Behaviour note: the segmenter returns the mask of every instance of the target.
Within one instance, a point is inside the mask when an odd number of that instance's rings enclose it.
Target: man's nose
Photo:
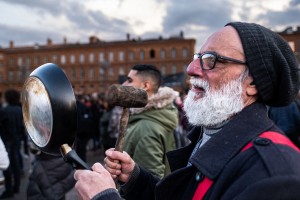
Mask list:
[[[197,60],[194,60],[188,65],[187,70],[186,69],[188,75],[191,76],[197,76],[202,75],[203,72],[200,66],[200,63],[199,59],[195,59]]]

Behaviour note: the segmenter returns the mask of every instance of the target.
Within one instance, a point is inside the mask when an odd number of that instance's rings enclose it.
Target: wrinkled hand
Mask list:
[[[131,157],[124,151],[125,152],[114,151],[113,147],[112,149],[107,150],[105,153],[107,157],[104,160],[106,169],[111,175],[113,179],[117,179],[116,178],[120,181],[125,183],[128,182],[135,165],[135,163]]]
[[[90,199],[100,192],[110,188],[116,188],[114,180],[111,177],[110,173],[99,163],[95,163],[92,167],[93,171],[87,170],[76,170],[74,174],[74,179],[77,180],[75,187],[78,192],[83,200]]]

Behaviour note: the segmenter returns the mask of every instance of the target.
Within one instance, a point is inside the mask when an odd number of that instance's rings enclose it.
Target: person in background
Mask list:
[[[22,110],[20,106],[20,94],[17,90],[11,89],[6,91],[4,95],[7,106],[6,106],[0,110],[0,133],[9,157],[10,163],[9,167],[3,172],[5,179],[5,190],[0,197],[0,199],[4,198],[13,197],[14,194],[19,192],[21,175],[21,164],[22,159],[20,151],[21,145],[21,137],[24,131],[23,119]]]
[[[208,38],[187,68],[187,73],[190,77],[191,88],[184,102],[184,109],[190,122],[194,127],[189,134],[190,144],[185,147],[167,153],[172,173],[160,180],[145,170],[125,152],[118,152],[111,149],[106,151],[105,168],[98,162],[92,166],[93,171],[83,170],[76,170],[74,176],[77,182],[75,187],[83,199],[93,198],[93,200],[110,199],[121,199],[120,193],[125,200],[136,199],[154,199],[158,200],[169,199],[270,199],[299,199],[300,193],[300,151],[273,122],[267,115],[267,106],[286,106],[294,100],[299,90],[300,82],[300,69],[293,52],[287,42],[277,34],[262,26],[254,23],[232,22],[227,24]],[[116,191],[113,177],[122,183],[120,190]]]
[[[99,121],[103,113],[104,108],[103,107],[102,103],[98,103],[103,101],[102,97],[100,102],[100,100],[99,97],[97,93],[93,93],[91,96],[91,104],[90,108],[92,116],[91,121],[91,125],[90,129],[91,133],[91,137],[93,142],[93,150],[99,149],[101,146],[100,136],[100,132]]]
[[[42,152],[32,143],[31,147],[31,151],[35,156],[33,163],[32,171],[30,175],[29,180],[27,187],[27,200],[65,200],[65,195],[68,191],[74,187],[75,181],[73,177],[74,171],[70,164],[65,162],[61,156],[55,156],[46,154]]]
[[[293,102],[286,106],[280,107],[269,107],[269,116],[274,122],[291,140],[299,149],[300,147],[300,112],[299,107],[296,101],[293,101]]]
[[[8,168],[9,164],[9,159],[8,154],[5,147],[3,142],[0,136],[0,170],[4,170]]]
[[[91,138],[91,130],[92,118],[92,114],[90,108],[85,105],[84,95],[78,94],[76,99],[77,111],[77,117],[78,125],[76,133],[75,148],[78,155],[83,161],[86,161],[86,151],[88,142]]]
[[[148,102],[146,106],[141,108],[130,108],[130,114],[127,131],[125,137],[124,151],[125,151],[142,167],[148,170],[155,175],[161,178],[168,174],[170,171],[167,160],[164,153],[176,149],[175,143],[174,132],[178,124],[178,114],[173,102],[176,97],[176,92],[172,89],[168,87],[161,87],[161,73],[154,65],[140,64],[132,67],[127,77],[127,80],[121,85],[128,86],[132,86],[136,88],[143,89],[147,92],[148,98]]]

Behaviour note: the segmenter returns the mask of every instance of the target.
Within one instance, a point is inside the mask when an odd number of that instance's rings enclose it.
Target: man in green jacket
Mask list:
[[[178,121],[177,108],[172,104],[176,96],[176,92],[172,89],[167,87],[160,87],[161,81],[161,73],[154,65],[147,65],[135,65],[130,71],[125,82],[122,84],[125,86],[131,86],[146,90],[148,97],[148,104],[142,108],[130,108],[130,115],[127,132],[126,133],[124,150],[142,167],[161,178],[170,172],[165,153],[175,149],[174,129],[176,129]]]

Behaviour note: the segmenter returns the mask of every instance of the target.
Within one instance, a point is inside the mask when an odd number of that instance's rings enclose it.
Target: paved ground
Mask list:
[[[32,154],[29,158],[25,159],[24,160],[24,167],[25,173],[21,180],[21,184],[20,191],[17,195],[16,193],[13,198],[6,198],[9,200],[26,200],[26,192],[28,181],[29,175],[31,168],[31,162],[33,158]],[[103,160],[103,151],[100,149],[99,149],[95,151],[87,151],[87,162],[90,166],[91,165],[96,162],[102,162]],[[78,200],[80,199],[77,194],[76,190],[74,188],[67,193],[66,194],[66,200]],[[4,186],[2,183],[0,186],[0,193],[1,195],[4,190]]]

